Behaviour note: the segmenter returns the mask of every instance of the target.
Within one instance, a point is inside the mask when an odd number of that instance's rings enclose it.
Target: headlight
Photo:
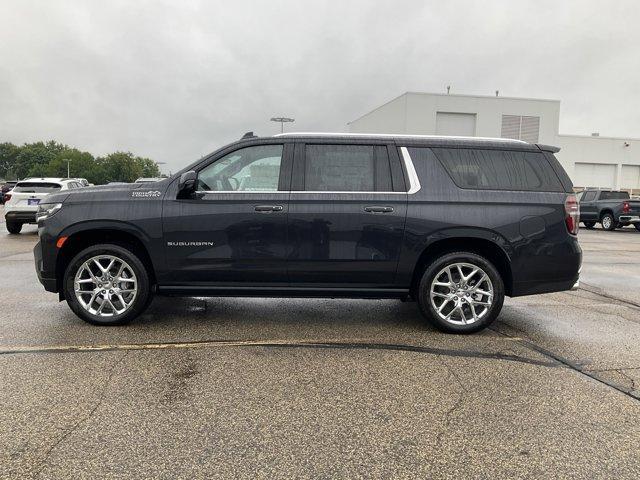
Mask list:
[[[62,203],[48,204],[40,204],[36,213],[36,222],[40,222],[40,221],[50,217],[60,210],[62,207]]]

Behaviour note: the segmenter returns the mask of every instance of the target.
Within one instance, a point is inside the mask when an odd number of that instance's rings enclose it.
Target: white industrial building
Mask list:
[[[349,131],[356,133],[385,133],[495,137],[518,139],[533,143],[552,145],[562,148],[557,156],[572,179],[576,188],[593,187],[623,189],[640,195],[640,139],[614,137],[569,135],[559,133],[560,100],[554,100],[485,96],[407,92],[349,123]]]

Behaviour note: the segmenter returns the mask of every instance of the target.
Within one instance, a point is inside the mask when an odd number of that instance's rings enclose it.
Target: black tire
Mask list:
[[[595,221],[584,221],[583,223],[587,229],[593,229],[596,223]]]
[[[634,226],[637,231],[640,231],[640,223],[634,223]]]
[[[97,244],[84,249],[75,256],[68,265],[64,273],[63,284],[65,298],[72,311],[83,320],[94,325],[106,326],[111,325],[122,325],[130,322],[142,313],[147,307],[151,301],[152,293],[150,288],[149,275],[146,268],[139,258],[135,255],[131,249],[124,245],[110,244]],[[134,300],[124,312],[110,316],[100,316],[87,311],[80,303],[76,297],[74,287],[75,275],[87,259],[101,255],[107,255],[115,257],[126,262],[133,271],[137,280],[137,289]]]
[[[493,264],[485,258],[474,253],[466,252],[452,252],[441,256],[433,261],[425,270],[420,281],[417,294],[419,307],[422,314],[431,324],[440,330],[448,333],[463,334],[475,333],[487,327],[496,319],[502,308],[504,300],[504,283],[499,273]],[[456,263],[464,263],[479,267],[486,273],[493,286],[493,300],[479,319],[467,324],[456,324],[441,318],[431,301],[431,285],[437,275],[445,268]],[[468,305],[467,312],[471,312]]]
[[[617,223],[614,218],[612,214],[608,213],[606,213],[602,216],[601,220],[601,224],[603,229],[608,231],[612,231],[616,229],[617,225]]]
[[[12,234],[19,234],[21,231],[23,224],[18,222],[13,222],[7,221],[6,223],[6,227],[9,233]]]

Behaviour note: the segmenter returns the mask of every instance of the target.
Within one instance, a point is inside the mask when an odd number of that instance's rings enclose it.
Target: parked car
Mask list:
[[[6,227],[10,234],[16,234],[20,232],[24,223],[36,224],[36,218],[35,218],[39,203],[45,199],[50,193],[61,192],[82,187],[81,184],[74,180],[55,178],[30,178],[17,182],[11,193],[5,195],[5,215]]]
[[[4,204],[6,200],[5,199],[6,194],[10,193],[14,186],[16,185],[17,181],[6,181],[0,188],[0,204]]]
[[[631,200],[628,192],[622,191],[603,190],[595,189],[587,189],[579,194],[580,210],[580,217],[586,228],[590,229],[594,227],[596,223],[600,223],[603,229],[611,231],[628,225],[633,224],[638,231],[640,231],[640,200]]]
[[[89,183],[87,179],[81,178],[77,178],[73,179],[80,183],[82,187],[84,187],[93,186],[93,185]]]
[[[579,213],[571,182],[553,154],[557,148],[504,139],[464,139],[436,137],[368,135],[286,134],[264,138],[248,138],[226,146],[172,176],[154,184],[111,185],[55,194],[40,204],[38,214],[40,241],[34,250],[37,275],[47,291],[56,292],[82,320],[99,325],[123,324],[142,314],[154,294],[177,296],[248,296],[393,298],[417,301],[421,312],[435,326],[447,332],[464,333],[476,332],[494,321],[502,307],[504,297],[568,290],[578,285],[581,251],[577,238]]]

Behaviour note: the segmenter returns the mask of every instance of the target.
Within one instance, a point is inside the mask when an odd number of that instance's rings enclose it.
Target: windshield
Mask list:
[[[14,187],[13,192],[16,193],[52,193],[57,191],[61,189],[61,185],[56,183],[38,182],[20,182]]]

